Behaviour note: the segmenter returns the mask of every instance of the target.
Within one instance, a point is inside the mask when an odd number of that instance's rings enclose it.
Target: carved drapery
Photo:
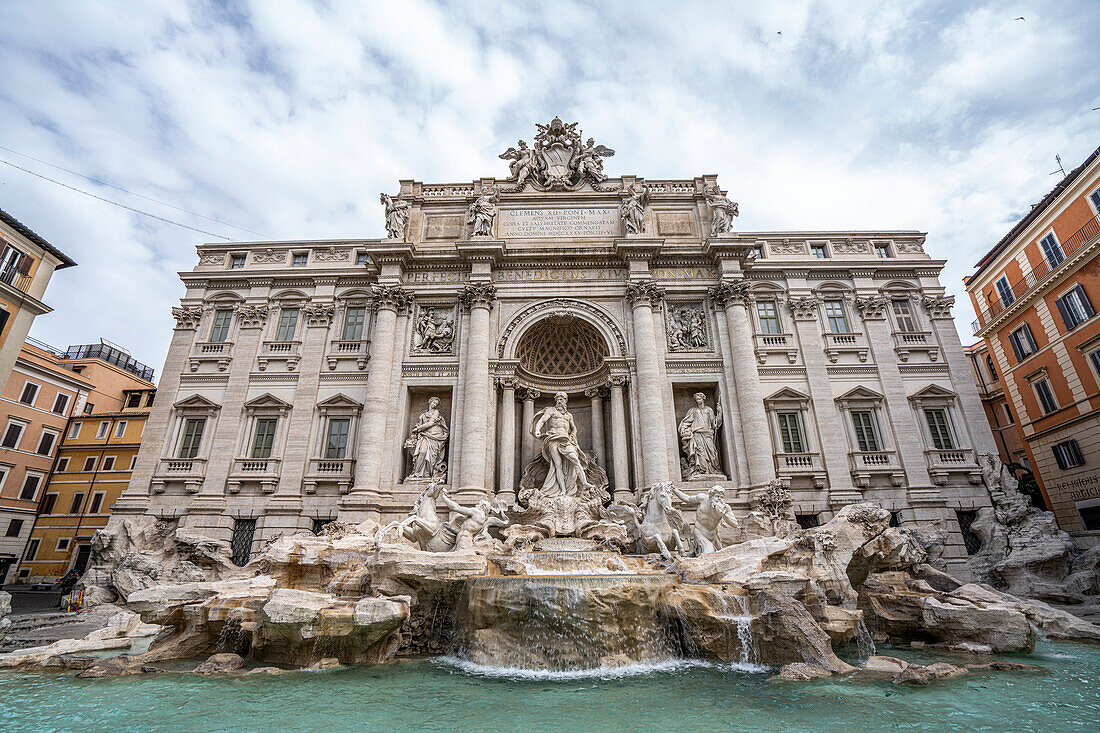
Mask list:
[[[696,302],[682,302],[680,303],[666,303],[666,334],[669,351],[678,351],[707,350],[710,346],[710,342],[705,312],[702,303]]]
[[[346,249],[337,249],[333,246],[328,248],[315,250],[313,256],[316,261],[323,262],[339,262],[348,261],[350,256],[350,250]]]
[[[285,263],[286,259],[286,250],[275,250],[270,247],[262,251],[253,253],[253,262],[257,264],[278,264]]]

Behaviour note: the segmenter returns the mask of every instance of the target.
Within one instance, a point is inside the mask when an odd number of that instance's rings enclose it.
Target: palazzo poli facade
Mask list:
[[[328,522],[404,518],[429,481],[437,478],[452,499],[466,506],[483,497],[513,504],[521,481],[544,444],[532,435],[532,422],[564,392],[585,463],[606,471],[615,499],[665,480],[689,495],[719,484],[733,509],[746,512],[761,489],[776,479],[789,489],[795,513],[805,525],[826,520],[845,505],[870,498],[896,513],[898,521],[944,533],[948,563],[965,560],[963,525],[990,499],[981,479],[980,454],[997,452],[938,277],[945,262],[928,257],[919,231],[743,232],[734,227],[737,209],[710,174],[680,181],[604,176],[603,164],[613,153],[556,119],[540,129],[533,145],[508,149],[511,177],[441,185],[402,180],[398,194],[382,197],[388,237],[379,239],[208,244],[200,246],[198,266],[181,276],[187,288],[131,484],[114,507],[114,520],[147,513],[233,544],[239,561],[275,535]]]

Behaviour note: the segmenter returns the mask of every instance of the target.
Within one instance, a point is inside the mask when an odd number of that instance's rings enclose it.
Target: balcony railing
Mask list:
[[[239,458],[234,461],[232,472],[233,475],[253,477],[270,476],[278,476],[281,460],[277,458]]]
[[[938,360],[939,350],[935,337],[931,332],[923,331],[895,331],[892,335],[894,343],[894,348],[901,361],[907,361],[911,351],[927,352],[932,361]]]
[[[999,291],[994,295],[986,308],[980,302],[984,295],[978,294],[979,303],[978,318],[971,324],[975,335],[1008,307],[1028,294],[1064,265],[1076,251],[1096,240],[1100,235],[1100,216],[1095,216],[1059,245],[1064,258],[1053,266],[1045,254],[1041,252],[1043,258],[1039,265],[1024,273],[1022,278],[1010,285],[1012,299],[1005,304]]]
[[[314,458],[310,460],[308,472],[303,483],[305,493],[310,494],[316,493],[318,484],[322,482],[336,483],[341,493],[347,493],[350,489],[352,481],[355,461],[349,458],[337,459]]]
[[[820,453],[804,453],[776,453],[774,457],[777,473],[799,473],[823,471]]]
[[[258,359],[259,370],[264,371],[271,360],[285,360],[289,369],[295,369],[300,359],[301,341],[295,340],[291,341],[264,341]]]
[[[212,361],[217,363],[218,369],[223,371],[228,368],[232,357],[233,342],[228,341],[220,342],[199,342],[194,345],[189,360],[190,371],[197,371],[201,363],[205,361]]]
[[[370,340],[366,339],[358,340],[334,340],[330,344],[326,359],[330,370],[336,369],[339,360],[354,360],[360,370],[364,369],[370,357]]]
[[[32,281],[31,275],[21,273],[16,267],[7,267],[0,270],[0,281],[22,292],[27,292]]]
[[[871,451],[863,452],[857,451],[849,453],[850,466],[852,471],[859,472],[890,470],[900,468],[896,453],[892,451]]]
[[[784,354],[790,363],[795,363],[797,356],[797,349],[794,344],[794,338],[792,334],[786,333],[778,334],[753,334],[754,346],[758,361],[762,364],[766,363],[768,355],[772,353]]]
[[[845,332],[841,333],[825,332],[823,336],[825,345],[825,352],[831,362],[836,362],[839,354],[845,352],[855,352],[861,361],[866,361],[868,357],[868,347],[863,332]]]
[[[926,449],[925,453],[928,460],[929,469],[965,469],[977,465],[973,449]]]
[[[156,494],[164,493],[169,483],[182,483],[188,493],[196,493],[200,490],[205,474],[207,458],[161,458],[151,482],[151,490]]]

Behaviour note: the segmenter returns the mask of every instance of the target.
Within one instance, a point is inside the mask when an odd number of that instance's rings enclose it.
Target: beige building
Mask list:
[[[988,502],[976,454],[996,451],[939,276],[944,263],[923,252],[924,234],[915,231],[741,232],[733,230],[736,208],[710,175],[683,180],[605,179],[601,169],[611,150],[582,143],[572,127],[555,120],[536,136],[535,148],[510,149],[511,177],[441,185],[402,180],[397,196],[384,198],[386,239],[202,244],[195,269],[181,274],[186,291],[132,480],[111,521],[145,513],[232,542],[239,563],[275,535],[328,522],[404,517],[431,475],[443,480],[451,496],[464,505],[486,495],[512,502],[537,449],[530,427],[536,414],[565,392],[581,449],[608,475],[616,499],[663,480],[692,493],[719,484],[734,509],[747,512],[754,492],[776,478],[789,488],[800,523],[812,526],[850,503],[872,499],[894,511],[898,522],[933,524],[945,533],[950,563],[966,559],[961,529]]]

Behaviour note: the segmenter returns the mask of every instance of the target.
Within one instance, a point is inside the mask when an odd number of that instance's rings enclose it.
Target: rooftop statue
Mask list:
[[[622,199],[619,209],[619,213],[624,225],[625,235],[640,234],[644,233],[645,228],[644,217],[644,211],[648,201],[648,191],[642,186],[635,184],[628,190],[624,190]]]
[[[387,238],[404,241],[406,229],[409,219],[411,205],[406,201],[399,199],[395,199],[382,192],[380,196],[380,201],[385,207]]]
[[[608,179],[603,170],[603,158],[613,156],[615,151],[602,145],[597,145],[592,137],[582,143],[582,133],[576,129],[578,123],[566,123],[556,117],[546,125],[537,124],[538,130],[533,148],[529,148],[524,140],[518,141],[518,148],[511,147],[498,157],[510,161],[510,180],[516,183],[509,191],[518,193],[529,182],[538,190],[575,190],[586,182],[595,187]]]
[[[496,203],[500,198],[495,186],[484,190],[469,207],[466,222],[472,225],[471,236],[478,237],[482,236],[489,237],[493,234],[493,225],[497,211]]]
[[[732,231],[733,218],[739,215],[738,204],[724,195],[718,187],[715,185],[704,189],[704,194],[711,209],[712,218],[711,227],[711,236],[718,236]]]

